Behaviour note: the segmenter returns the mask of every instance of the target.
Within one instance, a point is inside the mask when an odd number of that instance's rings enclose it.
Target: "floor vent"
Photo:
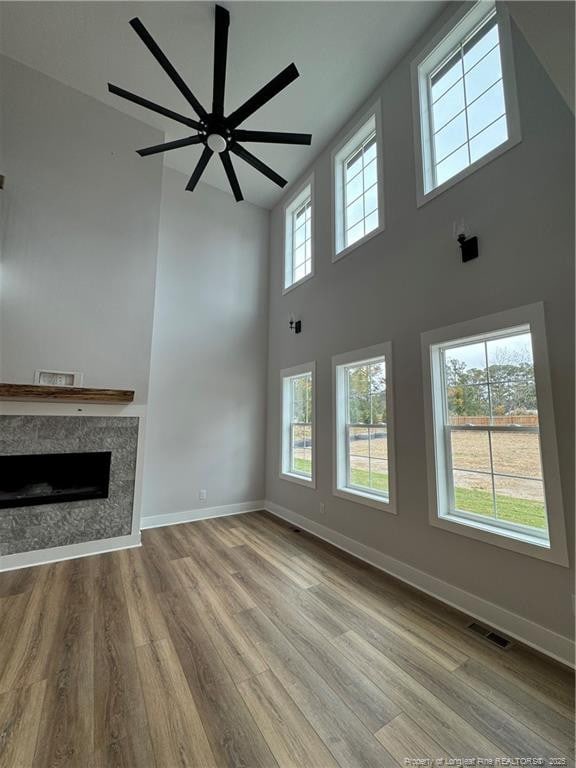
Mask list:
[[[512,641],[506,638],[489,628],[479,624],[477,622],[473,622],[466,627],[470,631],[502,649],[508,649],[513,645]]]

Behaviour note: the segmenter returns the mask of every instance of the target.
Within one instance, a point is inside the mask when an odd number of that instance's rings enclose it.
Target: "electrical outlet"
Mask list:
[[[320,515],[325,515],[326,511],[325,504],[324,502],[320,502],[319,507],[319,511]]]
[[[207,490],[205,489],[200,489],[198,496],[199,500],[201,504],[205,504],[207,501]]]

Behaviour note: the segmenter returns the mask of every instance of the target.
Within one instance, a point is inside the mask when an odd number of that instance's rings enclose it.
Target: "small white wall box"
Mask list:
[[[48,370],[35,370],[34,384],[45,386],[70,387],[78,387],[82,386],[83,374],[79,372],[68,372]]]

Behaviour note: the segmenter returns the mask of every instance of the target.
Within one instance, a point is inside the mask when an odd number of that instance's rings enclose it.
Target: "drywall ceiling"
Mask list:
[[[295,62],[302,76],[243,124],[242,128],[312,132],[312,147],[294,147],[250,144],[249,149],[290,181],[294,181],[445,6],[445,2],[430,0],[419,2],[226,2],[231,14],[225,110],[231,111],[291,62]],[[1,52],[99,100],[166,131],[167,141],[187,135],[187,128],[108,94],[106,86],[108,80],[176,111],[191,115],[189,106],[127,23],[132,17],[139,16],[204,105],[211,108],[214,4],[202,2],[2,2]],[[273,207],[284,193],[241,160],[233,158],[246,199],[263,207]],[[199,147],[178,149],[166,155],[165,163],[189,175],[201,153]],[[229,192],[229,187],[220,163],[213,157],[202,180]]]

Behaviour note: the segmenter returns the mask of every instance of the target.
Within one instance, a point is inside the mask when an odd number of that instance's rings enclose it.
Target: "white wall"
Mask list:
[[[5,186],[3,193],[4,222],[2,264],[2,300],[0,306],[0,345],[2,349],[2,380],[12,383],[32,383],[35,368],[84,371],[84,385],[136,389],[136,402],[146,402],[149,370],[162,165],[159,158],[140,159],[134,149],[161,141],[163,135],[155,129],[8,58],[0,57],[2,104],[0,134],[3,138]]]
[[[424,206],[417,209],[411,109],[410,62],[418,47],[401,62],[376,91],[382,100],[386,230],[335,264],[331,263],[330,147],[314,164],[316,192],[316,277],[282,297],[282,210],[279,205],[272,213],[269,346],[267,499],[563,635],[571,635],[573,574],[570,570],[429,526],[428,517],[420,333],[427,330],[540,300],[545,302],[556,420],[569,539],[572,553],[574,496],[573,469],[573,285],[574,139],[572,115],[517,29],[513,32],[523,136],[523,142]],[[331,356],[387,340],[393,341],[395,374],[398,517],[332,496],[332,403]],[[279,369],[316,359],[317,363],[317,490],[307,488],[279,479]],[[464,265],[453,237],[453,220],[465,218],[468,232],[479,236],[480,258]],[[303,331],[297,337],[288,331],[288,315],[293,312],[302,319]],[[319,516],[319,502],[326,503],[326,515]]]
[[[0,381],[3,381],[2,372],[2,345],[1,322],[2,283],[3,269],[2,270],[3,254],[3,249],[5,234],[5,212],[6,208],[5,201],[6,193],[0,189]],[[5,175],[5,165],[4,142],[3,133],[4,129],[3,120],[1,119],[2,105],[0,101],[0,174]],[[2,76],[1,59],[0,61],[0,91],[1,93],[3,82]],[[2,23],[2,9],[0,6],[0,26]]]
[[[207,507],[262,499],[264,486],[268,257],[268,212],[247,203],[236,204],[230,195],[201,183],[192,194],[185,191],[187,177],[171,169],[164,170],[148,418],[143,510],[143,517],[188,511],[200,507],[198,493],[201,488],[208,490]]]
[[[172,513],[199,507],[198,488],[208,490],[208,507],[263,498],[267,337],[268,239],[269,212],[246,203],[237,205],[230,195],[201,184],[192,195],[184,190],[187,178],[172,170],[162,175],[161,157],[140,159],[133,150],[162,141],[162,133],[9,58],[1,57],[2,113],[0,133],[4,141],[6,187],[2,199],[5,216],[1,275],[3,287],[0,303],[1,381],[32,384],[35,368],[83,371],[85,386],[135,388],[137,403],[146,403],[151,385],[144,515]],[[151,365],[152,323],[155,349]],[[157,279],[157,307],[153,312]]]

